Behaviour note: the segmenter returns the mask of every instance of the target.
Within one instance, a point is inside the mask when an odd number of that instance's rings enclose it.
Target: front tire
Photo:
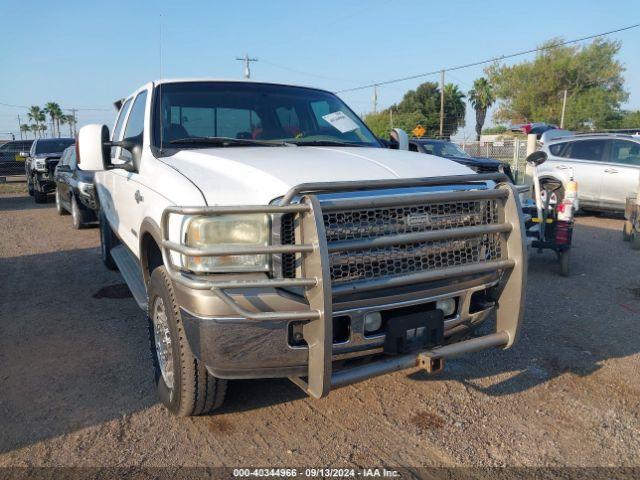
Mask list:
[[[59,216],[60,215],[67,215],[68,213],[61,204],[59,191],[60,190],[56,189],[55,196],[56,210]]]
[[[150,341],[155,370],[155,379],[159,399],[167,409],[175,415],[181,417],[206,414],[222,406],[226,392],[226,380],[216,378],[209,374],[205,366],[193,356],[186,338],[178,305],[175,298],[172,282],[164,266],[159,266],[152,272],[149,286],[148,311]]]
[[[35,203],[39,204],[43,204],[47,202],[47,196],[46,194],[34,189],[34,197]]]
[[[86,223],[86,216],[85,211],[80,208],[77,201],[75,196],[71,196],[71,212],[73,223],[74,229],[80,229],[84,227]]]

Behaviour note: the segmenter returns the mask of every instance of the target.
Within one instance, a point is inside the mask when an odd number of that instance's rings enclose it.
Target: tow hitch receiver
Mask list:
[[[420,353],[417,358],[417,366],[425,371],[430,374],[435,374],[441,372],[444,368],[445,363],[445,359],[441,357],[433,356],[429,355],[425,353]]]

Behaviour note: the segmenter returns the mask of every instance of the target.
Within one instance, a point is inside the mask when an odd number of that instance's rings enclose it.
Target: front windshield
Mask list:
[[[202,148],[203,144],[193,141],[194,139],[225,138],[247,141],[290,143],[305,145],[326,144],[380,147],[378,140],[364,124],[341,100],[331,93],[308,88],[256,83],[232,82],[183,82],[162,84],[155,91],[155,125],[162,125],[153,131],[153,145],[166,148]]]
[[[453,143],[443,142],[431,142],[424,145],[425,149],[430,153],[437,156],[446,157],[460,157],[471,158],[469,154]]]
[[[35,154],[50,153],[60,153],[70,146],[76,143],[74,139],[68,138],[70,139],[42,139],[38,140],[35,150]]]

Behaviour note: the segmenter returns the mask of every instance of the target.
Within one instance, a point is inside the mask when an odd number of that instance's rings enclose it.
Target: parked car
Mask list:
[[[0,145],[0,176],[21,175],[25,173],[25,157],[20,154],[29,150],[34,140],[19,140],[17,141],[10,141]]]
[[[419,366],[430,372],[441,370],[445,358],[495,347],[509,348],[516,340],[522,316],[526,262],[522,216],[517,193],[503,173],[477,174],[463,165],[440,157],[422,158],[408,151],[384,149],[368,127],[333,93],[317,89],[256,82],[166,80],[146,84],[125,99],[111,135],[105,125],[83,126],[78,137],[79,168],[93,172],[100,205],[101,256],[106,267],[119,269],[141,308],[149,314],[157,392],[163,404],[177,416],[202,414],[222,405],[227,379],[288,377],[314,398],[324,397],[334,388],[393,371]],[[493,313],[498,317],[489,334],[469,339],[464,337]]]
[[[635,196],[640,172],[640,138],[631,135],[613,134],[583,134],[552,140],[541,148],[548,154],[548,159],[539,169],[539,175],[542,183],[547,179],[554,179],[562,181],[564,186],[572,174],[578,185],[578,200],[581,208],[589,210],[599,210],[624,212],[627,197]],[[557,192],[559,199],[564,198],[564,188]]]
[[[28,154],[24,154],[27,158],[25,165],[25,170],[29,194],[33,196],[36,203],[45,203],[47,200],[47,194],[55,190],[54,173],[55,168],[64,150],[75,143],[75,139],[71,138],[41,138],[33,141],[33,143]]]
[[[94,173],[79,169],[76,160],[76,149],[74,145],[65,149],[55,169],[54,178],[56,185],[55,199],[57,212],[61,215],[71,212],[74,228],[79,229],[92,222],[96,222],[97,199],[94,186]]]
[[[409,148],[411,151],[424,153],[449,159],[466,166],[479,173],[501,172],[506,174],[513,183],[514,181],[510,166],[507,164],[498,160],[486,157],[473,157],[467,153],[454,143],[449,141],[437,139],[421,139],[411,138],[409,141]]]
[[[539,140],[543,134],[548,131],[558,129],[560,128],[557,125],[545,123],[545,122],[531,122],[529,123],[512,125],[508,129],[513,132],[521,132],[526,135],[531,134],[535,134]]]

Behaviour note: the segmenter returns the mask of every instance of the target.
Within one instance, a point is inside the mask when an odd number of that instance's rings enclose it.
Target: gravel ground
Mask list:
[[[104,269],[100,262],[98,232],[96,228],[74,231],[69,217],[57,217],[53,204],[36,205],[30,197],[7,192],[0,196],[0,457],[0,466],[160,466],[355,466],[640,466],[640,277],[640,254],[621,241],[621,219],[604,217],[579,217],[575,231],[571,278],[559,277],[553,254],[534,255],[530,263],[526,316],[520,341],[512,350],[486,352],[449,362],[444,373],[431,378],[417,371],[400,372],[334,391],[323,401],[308,399],[288,380],[232,381],[225,406],[217,415],[190,419],[174,419],[156,402],[145,319],[117,274]]]

